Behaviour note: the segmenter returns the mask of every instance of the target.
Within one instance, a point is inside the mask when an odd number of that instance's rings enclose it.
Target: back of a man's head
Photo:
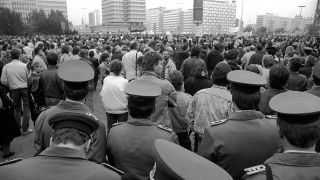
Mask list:
[[[78,46],[74,46],[72,50],[72,54],[75,55],[79,54],[80,50],[80,47]]]
[[[21,50],[16,48],[15,48],[11,50],[10,53],[12,59],[14,59],[18,60],[21,54]]]
[[[289,61],[289,70],[292,72],[298,72],[302,65],[301,59],[298,57],[293,57],[295,58],[291,58]]]
[[[192,47],[191,51],[191,55],[189,56],[194,56],[199,57],[201,51],[201,47],[197,45],[193,46],[195,47]]]
[[[47,61],[49,65],[56,65],[58,60],[58,55],[56,53],[52,52],[50,53],[48,53],[47,57]]]
[[[270,87],[276,89],[285,89],[289,76],[289,72],[285,66],[281,64],[275,64],[270,70],[269,75],[269,79]]]

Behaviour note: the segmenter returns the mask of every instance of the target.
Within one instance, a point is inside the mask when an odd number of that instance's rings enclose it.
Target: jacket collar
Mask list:
[[[46,149],[41,153],[37,156],[57,157],[67,158],[78,159],[82,159],[87,160],[85,153],[75,149],[64,147],[49,147]]]
[[[132,118],[134,117],[129,116],[129,118],[127,122],[127,123],[137,126],[152,126],[157,124],[153,122],[149,119],[141,118],[143,119]]]
[[[266,163],[279,164],[289,166],[320,166],[320,154],[318,153],[308,153],[310,154],[304,153],[277,153],[266,161]]]
[[[160,79],[161,77],[154,72],[150,71],[143,71],[140,77],[145,76],[153,76]]]
[[[245,111],[236,111],[229,115],[228,120],[243,121],[253,120],[257,119],[261,119],[265,117],[265,115],[264,115],[259,111],[251,110],[247,110]]]
[[[73,110],[81,110],[88,111],[92,113],[92,111],[84,104],[80,102],[71,101],[65,100],[67,101],[61,100],[57,105],[57,107],[64,109]]]
[[[53,69],[57,69],[57,66],[55,65],[48,65],[48,68],[46,69],[52,70]]]

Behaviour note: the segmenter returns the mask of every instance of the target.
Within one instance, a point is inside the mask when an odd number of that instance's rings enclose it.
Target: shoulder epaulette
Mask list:
[[[113,124],[112,123],[112,127],[120,125],[126,122],[118,122]]]
[[[173,130],[170,128],[166,127],[162,125],[157,125],[158,128],[164,130],[168,132],[173,133]]]
[[[116,168],[110,165],[105,163],[101,163],[101,165],[102,165],[108,169],[109,169],[113,171],[114,171],[120,175],[124,175],[125,173],[119,169]]]
[[[277,115],[266,115],[265,117],[268,119],[277,119]]]
[[[15,163],[20,161],[24,159],[22,158],[18,158],[10,160],[0,163],[0,167],[3,166]]]
[[[221,119],[223,120],[213,121],[215,122],[210,122],[210,126],[214,126],[222,124],[228,121],[226,120],[228,119]]]
[[[254,166],[249,168],[244,169],[244,170],[248,176],[256,174],[262,172],[266,171],[266,167],[263,165],[256,165],[258,166]]]
[[[42,107],[40,110],[41,114],[44,110],[45,111],[51,108],[53,106],[49,106],[45,107]]]

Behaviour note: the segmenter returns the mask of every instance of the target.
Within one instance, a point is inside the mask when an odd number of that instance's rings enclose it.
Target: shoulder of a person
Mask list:
[[[156,125],[156,127],[160,130],[169,134],[174,134],[173,130],[172,129],[162,125]]]
[[[102,166],[107,169],[119,175],[120,176],[124,175],[125,173],[119,169],[116,168],[106,163],[101,163]]]
[[[10,160],[0,163],[0,167],[12,164],[19,162],[23,160],[23,158],[18,158]]]
[[[227,119],[221,119],[223,120],[219,120],[211,122],[210,123],[210,127],[213,127],[224,124],[225,123],[229,120]]]
[[[244,169],[245,173],[245,176],[244,174],[243,179],[248,179],[252,180],[257,179],[266,179],[265,175],[266,173],[266,169],[265,165],[258,165],[256,166],[255,166]]]

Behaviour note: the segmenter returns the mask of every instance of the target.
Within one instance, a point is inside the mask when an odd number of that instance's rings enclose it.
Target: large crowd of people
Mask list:
[[[0,179],[38,179],[44,176],[48,179],[187,179],[214,176],[210,179],[320,179],[320,114],[320,37],[308,36],[263,36],[205,35],[201,36],[189,35],[107,34],[84,34],[70,36],[44,35],[22,36],[0,36],[0,74],[1,78],[0,93],[0,145],[4,160],[16,154],[10,148],[10,144],[15,137],[34,133],[34,141],[35,157],[20,161],[9,161],[0,165]],[[94,111],[94,93],[98,93],[105,110],[107,120],[97,119]],[[34,130],[29,125],[30,118],[34,123]]]

